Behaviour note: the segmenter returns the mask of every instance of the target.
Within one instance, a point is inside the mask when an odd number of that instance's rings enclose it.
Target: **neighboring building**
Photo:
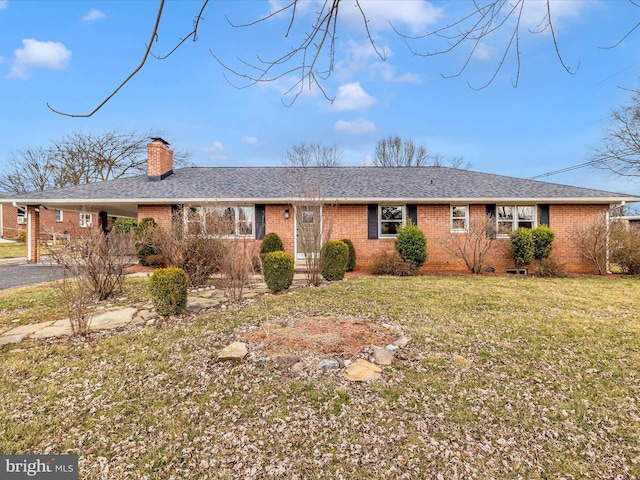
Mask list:
[[[542,224],[549,225],[556,234],[553,256],[573,273],[593,273],[593,266],[576,251],[571,240],[572,229],[588,222],[598,215],[608,215],[611,205],[640,201],[640,197],[623,194],[442,167],[192,167],[173,170],[173,153],[162,139],[154,139],[148,146],[148,174],[0,199],[26,207],[26,221],[37,232],[43,211],[70,210],[94,214],[101,226],[106,225],[108,215],[142,218],[151,216],[164,228],[170,227],[175,211],[181,206],[197,209],[224,208],[225,215],[234,216],[236,228],[234,233],[260,241],[266,232],[276,232],[282,239],[288,252],[300,259],[304,253],[296,235],[316,221],[332,225],[331,239],[351,239],[355,247],[359,266],[366,266],[379,252],[392,251],[397,228],[411,219],[427,236],[429,257],[421,272],[466,271],[464,264],[440,246],[438,239],[448,234],[465,235],[472,219],[493,215],[497,235],[496,246],[485,264],[500,273],[514,267],[509,250],[509,232],[518,227],[532,228]],[[37,246],[33,244],[30,261],[37,261]],[[304,206],[324,202],[325,208]],[[300,207],[305,211],[303,216],[294,214]]]
[[[62,234],[66,233],[72,236],[80,236],[84,230],[98,227],[97,217],[95,213],[58,209],[49,209],[43,208],[40,212],[40,226],[39,237],[42,239],[51,239],[53,234]],[[21,206],[15,206],[11,203],[0,204],[0,238],[4,238],[13,239],[27,234],[27,209],[25,205]]]

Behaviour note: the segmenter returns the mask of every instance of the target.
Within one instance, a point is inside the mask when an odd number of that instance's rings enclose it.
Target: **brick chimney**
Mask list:
[[[148,179],[151,181],[159,181],[169,176],[173,173],[173,151],[168,146],[170,144],[160,137],[154,137],[150,139],[153,141],[147,145],[148,153]]]

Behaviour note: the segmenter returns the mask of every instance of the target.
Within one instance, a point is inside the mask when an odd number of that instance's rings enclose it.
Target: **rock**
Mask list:
[[[340,362],[336,359],[323,359],[317,364],[317,368],[320,369],[335,369],[340,368]]]
[[[291,369],[294,365],[300,362],[300,358],[296,357],[288,356],[284,356],[280,357],[277,357],[272,360],[275,365],[276,369],[281,370]]]
[[[302,372],[303,371],[305,366],[304,362],[300,361],[299,361],[291,367],[290,371],[296,373]]]
[[[398,351],[400,347],[396,345],[391,344],[386,346],[386,349],[392,352]]]
[[[405,347],[410,341],[410,338],[403,335],[398,339],[393,342],[393,346],[394,345],[401,348]]]
[[[374,346],[373,349],[373,359],[376,364],[386,366],[391,365],[394,359],[394,353],[386,348],[382,347]]]
[[[218,359],[223,360],[238,360],[244,358],[248,352],[246,344],[242,342],[233,342],[218,353]]]
[[[379,367],[362,359],[358,359],[345,369],[345,377],[347,380],[364,382],[378,379],[382,371]]]

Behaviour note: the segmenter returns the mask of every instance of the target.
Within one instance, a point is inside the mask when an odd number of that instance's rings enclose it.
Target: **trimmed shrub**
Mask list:
[[[320,257],[321,273],[323,278],[328,281],[335,281],[342,280],[344,277],[349,259],[349,251],[348,247],[344,242],[336,240],[332,240],[325,243],[321,248]]]
[[[267,253],[263,261],[263,276],[269,290],[273,292],[278,292],[289,288],[292,284],[294,273],[294,260],[292,256],[286,252],[282,251],[276,251]]]
[[[160,254],[160,249],[158,245],[159,239],[158,225],[153,218],[147,217],[142,219],[135,229],[134,239],[137,259],[141,265],[148,266],[147,258],[152,255],[156,255]]]
[[[259,252],[262,259],[269,253],[277,251],[284,251],[284,247],[283,243],[281,239],[277,234],[272,232],[265,235],[261,243],[260,250]]]
[[[184,270],[177,268],[156,269],[151,276],[149,282],[149,290],[154,307],[158,315],[162,316],[177,315],[181,313],[186,309],[188,288],[188,277]]]
[[[354,270],[356,266],[356,253],[355,248],[351,240],[347,239],[342,239],[341,241],[347,245],[349,252],[349,257],[346,272],[350,272]]]
[[[540,261],[549,257],[552,251],[552,245],[555,235],[553,231],[546,225],[541,225],[532,230],[532,236],[534,247],[533,257],[536,261]]]
[[[427,251],[426,238],[423,232],[410,221],[406,225],[399,227],[397,233],[397,237],[394,245],[396,250],[404,261],[414,270],[420,268],[426,261],[428,256]]]
[[[512,232],[510,236],[511,242],[511,250],[514,260],[516,269],[519,269],[524,266],[530,264],[533,259],[534,251],[534,246],[532,230],[525,228],[518,228]]]
[[[137,225],[137,220],[133,218],[118,217],[115,221],[113,227],[113,231],[116,233],[135,233]]]
[[[373,257],[371,269],[371,273],[375,275],[385,275],[404,276],[408,276],[412,274],[412,267],[404,261],[397,252],[387,253],[389,252],[384,252]]]

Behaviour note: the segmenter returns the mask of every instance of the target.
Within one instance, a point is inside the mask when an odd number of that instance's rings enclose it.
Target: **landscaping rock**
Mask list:
[[[300,363],[300,358],[291,356],[280,356],[282,357],[277,357],[272,360],[275,365],[276,369],[280,370],[284,370],[291,369],[295,364]]]
[[[358,359],[345,369],[345,378],[350,381],[354,381],[365,382],[374,380],[380,377],[382,371],[381,368],[363,359]]]
[[[317,368],[320,369],[336,369],[341,367],[340,361],[336,359],[323,359],[317,364]]]
[[[393,342],[393,345],[395,345],[398,347],[402,348],[406,346],[410,341],[410,338],[403,335],[398,339]]]
[[[373,349],[373,359],[375,364],[386,366],[391,365],[395,357],[393,352],[384,347],[374,346]]]
[[[246,344],[242,342],[233,342],[228,346],[221,350],[218,354],[218,359],[223,360],[239,360],[245,357],[248,352]]]

